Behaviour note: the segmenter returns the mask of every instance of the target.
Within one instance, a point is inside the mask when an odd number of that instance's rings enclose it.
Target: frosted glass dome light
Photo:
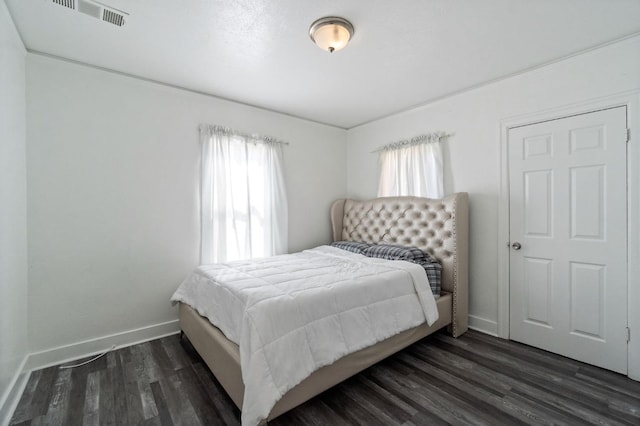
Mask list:
[[[315,21],[311,26],[309,32],[311,39],[322,49],[331,52],[337,51],[343,49],[347,44],[353,35],[354,31],[353,25],[348,21],[342,18],[336,17],[325,17]]]

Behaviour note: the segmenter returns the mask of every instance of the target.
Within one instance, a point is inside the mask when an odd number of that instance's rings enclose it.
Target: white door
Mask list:
[[[508,136],[510,183],[510,333],[511,339],[624,374],[627,370],[627,272],[626,107],[618,107],[510,129]]]

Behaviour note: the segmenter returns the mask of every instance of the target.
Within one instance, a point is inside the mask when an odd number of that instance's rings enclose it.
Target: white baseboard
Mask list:
[[[26,362],[25,371],[31,371],[87,357],[107,351],[114,346],[117,348],[124,347],[159,338],[174,334],[180,331],[178,319],[145,327],[139,328],[79,342],[29,354],[27,364]]]
[[[498,325],[496,321],[490,320],[473,315],[469,315],[469,328],[478,331],[494,336],[498,337]]]
[[[26,354],[8,388],[2,396],[0,400],[0,425],[4,426],[8,425],[17,406],[28,381],[30,374],[25,368],[29,355]]]

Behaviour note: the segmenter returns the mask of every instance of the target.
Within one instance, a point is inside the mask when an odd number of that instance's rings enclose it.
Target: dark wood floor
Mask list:
[[[440,332],[372,367],[275,420],[269,425],[428,425],[455,424],[493,425],[540,424],[585,424],[640,425],[640,384],[620,375],[522,345],[471,331],[457,340]],[[47,368],[33,373],[12,420],[15,425],[78,425],[82,424],[129,425],[239,425],[239,412],[189,344],[182,344],[177,335],[117,350],[86,366],[71,369]]]

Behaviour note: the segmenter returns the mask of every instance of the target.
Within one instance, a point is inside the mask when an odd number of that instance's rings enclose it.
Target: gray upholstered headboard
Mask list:
[[[408,196],[379,198],[363,201],[344,199],[336,200],[331,207],[331,218],[334,241],[359,241],[376,244],[383,243],[417,247],[437,258],[442,263],[442,289],[453,294],[453,320],[451,331],[456,338],[467,330],[468,318],[468,193],[456,193],[441,199],[432,199]]]

